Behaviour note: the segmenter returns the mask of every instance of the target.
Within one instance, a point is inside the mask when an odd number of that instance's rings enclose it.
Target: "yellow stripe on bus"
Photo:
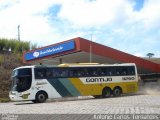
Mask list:
[[[80,94],[85,96],[86,95],[96,95],[101,93],[102,87],[98,84],[83,84],[79,78],[69,78],[72,83],[77,89],[80,93]]]
[[[108,83],[94,84],[96,83],[90,84],[83,84],[79,78],[69,78],[69,79],[74,86],[80,93],[82,96],[91,95],[101,95],[102,93],[103,88],[106,87],[110,87],[113,91],[114,87],[119,86],[122,88],[123,93],[137,92],[138,90],[138,83],[136,82],[122,82],[112,83]]]

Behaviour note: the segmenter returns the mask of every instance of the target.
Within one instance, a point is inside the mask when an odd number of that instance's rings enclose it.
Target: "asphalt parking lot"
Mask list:
[[[45,103],[38,104],[34,104],[31,102],[16,102],[4,103],[0,103],[0,111],[1,117],[3,120],[7,120],[3,118],[13,118],[16,120],[18,119],[20,115],[25,115],[25,117],[30,115],[34,116],[38,114],[38,115],[42,116],[36,119],[45,118],[41,117],[45,115],[46,115],[49,120],[49,115],[54,115],[54,118],[59,119],[69,119],[67,120],[76,119],[82,119],[80,118],[87,119],[100,119],[103,117],[101,116],[94,116],[97,115],[108,115],[115,115],[119,114],[124,115],[133,115],[137,114],[146,115],[156,115],[154,119],[160,119],[160,95],[157,91],[157,93],[145,94],[137,94],[123,95],[120,97],[114,97],[102,99],[96,99],[92,97],[85,97],[73,98],[50,100]],[[68,114],[70,117],[67,118]],[[125,119],[124,116],[121,118]],[[105,117],[105,119],[109,119],[107,118]],[[17,115],[18,113],[18,116],[14,116]],[[29,116],[28,119],[29,120]]]

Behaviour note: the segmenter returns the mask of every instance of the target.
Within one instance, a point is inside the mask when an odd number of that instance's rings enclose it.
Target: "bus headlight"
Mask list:
[[[11,95],[16,95],[16,93],[15,92],[11,92],[10,91]]]

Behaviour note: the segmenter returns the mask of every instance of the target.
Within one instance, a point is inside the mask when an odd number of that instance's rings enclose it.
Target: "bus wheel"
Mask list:
[[[102,96],[103,98],[107,98],[111,96],[112,91],[109,87],[105,87],[107,88],[104,88],[102,92]]]
[[[47,98],[47,94],[45,92],[41,91],[37,93],[36,96],[36,103],[41,103],[45,102]]]
[[[115,87],[113,90],[113,95],[116,97],[121,95],[122,93],[122,89],[119,87]]]

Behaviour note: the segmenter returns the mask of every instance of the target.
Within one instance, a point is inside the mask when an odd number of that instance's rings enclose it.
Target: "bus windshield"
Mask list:
[[[31,68],[24,68],[22,69],[17,69],[12,72],[11,81],[12,79],[12,85],[11,90],[14,91],[22,92],[27,90],[31,87],[32,77]]]

